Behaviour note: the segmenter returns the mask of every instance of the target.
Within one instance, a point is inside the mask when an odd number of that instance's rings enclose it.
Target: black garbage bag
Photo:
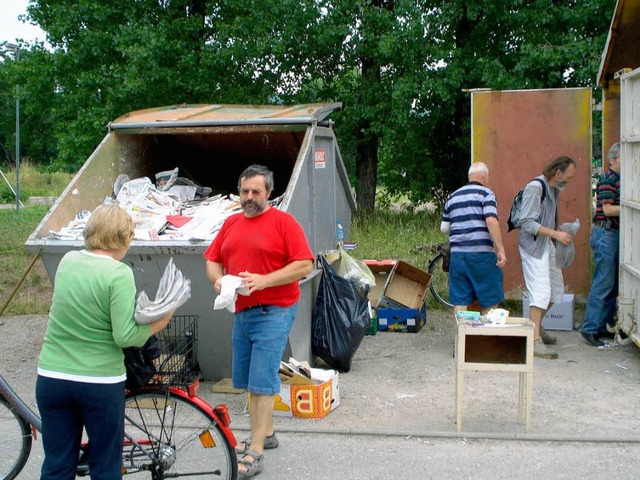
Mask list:
[[[152,335],[142,347],[128,347],[123,349],[125,366],[127,375],[125,386],[128,390],[135,390],[147,384],[153,378],[157,371],[154,360],[160,356],[160,349],[158,339]]]
[[[330,266],[325,257],[320,254],[319,258],[323,271],[318,292],[312,323],[312,353],[319,357],[333,369],[343,372],[348,372],[351,367],[351,361],[370,325],[371,320],[368,307],[367,291],[363,292],[352,280],[343,278]]]

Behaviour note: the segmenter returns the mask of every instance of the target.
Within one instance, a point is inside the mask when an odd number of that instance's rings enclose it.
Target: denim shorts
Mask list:
[[[294,321],[297,309],[297,303],[290,307],[281,307],[266,305],[249,308],[235,314],[233,323],[232,334],[233,351],[232,356],[232,380],[235,388],[245,389],[252,393],[268,395],[274,395],[280,392],[280,379],[278,374],[280,363],[286,347],[289,334]]]
[[[477,299],[482,308],[488,308],[499,304],[504,299],[503,286],[503,272],[497,265],[497,255],[492,252],[477,252],[473,253],[459,252],[452,252],[450,258],[449,281],[450,302],[457,306],[470,305]]]

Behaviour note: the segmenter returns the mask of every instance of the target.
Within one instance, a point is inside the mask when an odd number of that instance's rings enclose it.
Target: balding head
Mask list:
[[[470,167],[468,173],[468,177],[469,181],[476,181],[486,186],[489,176],[489,171],[487,166],[482,162],[473,162]]]

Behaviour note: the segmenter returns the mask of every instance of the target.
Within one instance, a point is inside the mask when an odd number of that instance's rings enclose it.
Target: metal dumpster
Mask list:
[[[263,164],[274,172],[275,186],[272,198],[283,196],[279,208],[292,214],[302,225],[314,254],[336,247],[336,221],[340,219],[348,239],[355,202],[331,123],[326,119],[341,103],[291,106],[181,105],[131,112],[110,123],[107,135],[91,155],[26,242],[27,252],[40,252],[52,282],[60,259],[68,250],[84,248],[82,241],[57,240],[50,238],[50,232],[66,226],[82,210],[92,210],[113,194],[114,181],[122,172],[133,179],[145,176],[153,179],[156,173],[178,167],[181,174],[199,185],[211,187],[214,193],[237,193],[237,181],[241,172],[250,164]],[[134,241],[123,261],[133,268],[138,290],[144,290],[153,298],[163,271],[170,257],[192,283],[192,298],[176,314],[199,316],[199,360],[205,379],[213,380],[229,376],[231,371],[230,333],[233,315],[225,310],[213,310],[215,293],[205,274],[205,261],[202,256],[210,241]],[[315,269],[301,284],[301,298],[297,315],[285,355],[313,362],[311,351],[311,318],[321,273]]]

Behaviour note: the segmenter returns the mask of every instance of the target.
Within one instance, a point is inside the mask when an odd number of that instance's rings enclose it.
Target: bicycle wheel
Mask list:
[[[32,435],[30,426],[14,409],[3,396],[0,396],[0,480],[10,480],[16,478],[26,463],[29,456],[32,444]]]
[[[428,268],[428,272],[432,277],[431,279],[430,290],[435,299],[442,305],[452,309],[453,305],[449,301],[449,273],[444,271],[443,266],[444,255],[440,253],[430,261]]]
[[[125,406],[125,444],[123,456],[123,469],[126,474],[139,474],[139,478],[148,478],[150,471],[152,480],[161,480],[165,478],[217,478],[229,480],[235,480],[237,475],[237,459],[235,451],[215,419],[199,406],[173,392],[158,389],[127,396]]]

